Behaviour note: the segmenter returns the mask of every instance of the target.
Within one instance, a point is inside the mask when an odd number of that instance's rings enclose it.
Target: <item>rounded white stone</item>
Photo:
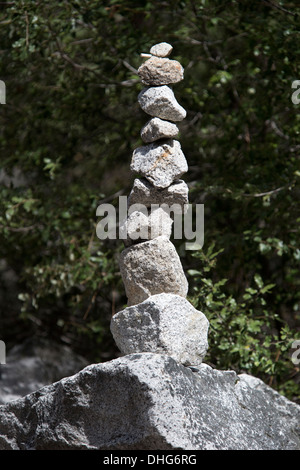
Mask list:
[[[177,101],[173,92],[169,86],[165,85],[154,87],[149,87],[144,89],[139,93],[138,97],[138,101],[142,109],[148,114],[155,117],[174,122],[181,121],[186,117],[186,111]]]
[[[173,48],[169,43],[165,42],[161,42],[151,47],[150,51],[150,55],[151,54],[158,57],[165,57],[169,56],[173,49]]]

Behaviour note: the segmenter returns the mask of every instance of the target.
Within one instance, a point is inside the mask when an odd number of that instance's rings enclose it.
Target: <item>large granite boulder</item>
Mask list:
[[[90,365],[77,374],[45,387],[23,398],[0,407],[0,449],[43,450],[93,449],[112,450],[136,449],[147,450],[181,449],[188,450],[206,449],[221,450],[300,450],[300,407],[282,396],[258,379],[245,374],[238,375],[234,372],[215,370],[204,364],[192,370],[179,364],[168,356],[150,353],[130,355],[101,364]]]

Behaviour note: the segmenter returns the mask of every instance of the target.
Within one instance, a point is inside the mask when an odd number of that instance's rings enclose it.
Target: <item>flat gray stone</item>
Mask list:
[[[125,244],[125,246],[129,246],[140,241],[150,240],[162,236],[170,238],[172,231],[172,227],[173,221],[169,214],[160,207],[150,210],[148,215],[145,206],[145,212],[137,210],[131,213],[120,227],[120,233]]]
[[[173,49],[173,48],[170,44],[165,42],[161,42],[151,47],[150,51],[150,55],[151,54],[158,57],[166,57],[170,55]]]
[[[118,312],[112,318],[110,328],[115,341],[122,354],[142,353],[149,352],[168,355],[184,365],[200,365],[208,349],[207,339],[209,323],[205,315],[196,309],[183,297],[177,295],[161,293],[150,297],[141,303]]]
[[[153,142],[160,139],[165,138],[169,139],[174,138],[178,135],[179,131],[178,127],[173,123],[155,117],[148,121],[143,127],[141,131],[141,137],[144,142],[147,143]]]
[[[159,189],[154,186],[145,178],[138,179],[136,178],[128,198],[128,205],[129,209],[133,204],[141,204],[147,207],[151,207],[151,204],[156,204],[160,205],[165,204],[171,207],[173,206],[175,213],[183,214],[187,212],[189,202],[188,197],[189,189],[186,183],[182,180],[176,180],[171,185],[164,189]]]
[[[134,245],[125,249],[121,252],[119,260],[120,270],[128,300],[128,305],[134,305],[142,302],[152,295],[163,293],[171,293],[186,297],[188,290],[188,283],[183,270],[180,259],[174,246],[167,237],[161,236],[154,239]]]
[[[23,398],[0,407],[0,450],[171,450],[242,450],[300,450],[300,406],[290,401],[259,380],[246,374],[238,375],[232,371],[220,371],[202,363],[197,369],[185,367],[166,355],[145,353],[129,355],[103,363],[89,365],[77,374],[63,379]],[[102,465],[104,457],[99,456],[99,461]]]
[[[183,153],[179,142],[175,140],[170,140],[163,143],[153,143],[137,148],[133,153],[132,159],[130,167],[132,171],[140,174],[148,179],[152,184],[158,188],[165,188],[171,185],[173,181],[181,177],[188,169],[187,162]]]
[[[14,346],[7,354],[6,363],[1,366],[0,385],[0,405],[4,404],[22,397],[42,387],[60,379],[68,375],[72,375],[88,365],[88,361],[84,358],[76,354],[68,346],[60,344],[44,338],[34,337]]]
[[[138,74],[143,84],[153,86],[158,86],[179,83],[184,77],[184,70],[180,63],[175,60],[171,60],[167,58],[151,57],[139,67]]]
[[[153,87],[148,87],[144,89],[139,93],[138,97],[138,101],[142,109],[148,114],[152,116],[167,120],[176,122],[181,121],[186,117],[186,110],[178,103],[172,90],[166,85],[161,86]]]

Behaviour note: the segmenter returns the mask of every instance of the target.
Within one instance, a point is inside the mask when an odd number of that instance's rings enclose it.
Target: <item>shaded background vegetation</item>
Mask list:
[[[190,283],[189,300],[207,315],[210,322],[209,349],[206,362],[220,369],[228,368],[256,375],[293,400],[299,401],[299,367],[291,362],[292,342],[299,337],[299,262],[300,258],[299,235],[299,155],[300,107],[291,102],[292,82],[300,77],[299,54],[299,8],[295,2],[284,1],[200,0],[147,2],[128,0],[94,1],[80,0],[47,2],[17,0],[0,4],[0,78],[7,86],[7,104],[0,107],[0,132],[1,166],[0,181],[1,337],[9,348],[31,336],[46,337],[67,344],[93,362],[109,360],[119,355],[109,331],[110,316],[127,304],[118,266],[118,254],[123,248],[121,240],[98,241],[95,231],[97,206],[104,201],[118,205],[118,195],[129,195],[135,176],[129,170],[132,151],[141,144],[140,129],[148,118],[139,108],[137,96],[142,87],[135,72],[143,60],[139,56],[157,42],[166,41],[174,46],[172,58],[179,60],[185,68],[185,80],[174,87],[176,98],[187,111],[187,117],[180,125],[180,141],[189,165],[189,172],[183,177],[190,187],[190,203],[205,203],[205,243],[201,252],[184,251],[184,242],[175,242]]]

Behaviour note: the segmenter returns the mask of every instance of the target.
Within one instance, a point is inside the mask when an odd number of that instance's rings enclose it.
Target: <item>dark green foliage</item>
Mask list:
[[[299,285],[299,167],[300,106],[292,103],[292,82],[300,78],[299,53],[299,8],[294,1],[171,1],[154,2],[122,0],[116,1],[69,1],[37,2],[22,0],[0,5],[1,51],[0,79],[7,84],[7,104],[0,107],[0,139],[1,161],[0,211],[2,275],[2,338],[11,345],[32,334],[51,336],[69,344],[95,361],[112,358],[117,353],[108,328],[111,315],[125,305],[126,299],[118,268],[117,257],[123,246],[121,241],[99,241],[96,236],[96,208],[104,200],[117,206],[119,194],[128,195],[134,178],[129,169],[132,152],[141,142],[139,131],[148,118],[138,107],[137,96],[141,88],[136,71],[142,60],[139,55],[161,40],[169,42],[174,46],[173,58],[179,60],[185,68],[185,80],[174,87],[177,99],[187,110],[188,116],[180,125],[180,141],[189,165],[189,172],[183,177],[190,184],[190,202],[205,204],[205,243],[202,252],[185,252],[181,243],[177,244],[190,284],[190,299],[211,321],[208,361],[217,368],[230,368],[259,376],[294,400],[299,399],[299,367],[291,362],[291,343],[299,337],[300,290]],[[7,280],[7,270],[14,271],[15,283]],[[17,171],[21,171],[16,185],[10,183]]]

